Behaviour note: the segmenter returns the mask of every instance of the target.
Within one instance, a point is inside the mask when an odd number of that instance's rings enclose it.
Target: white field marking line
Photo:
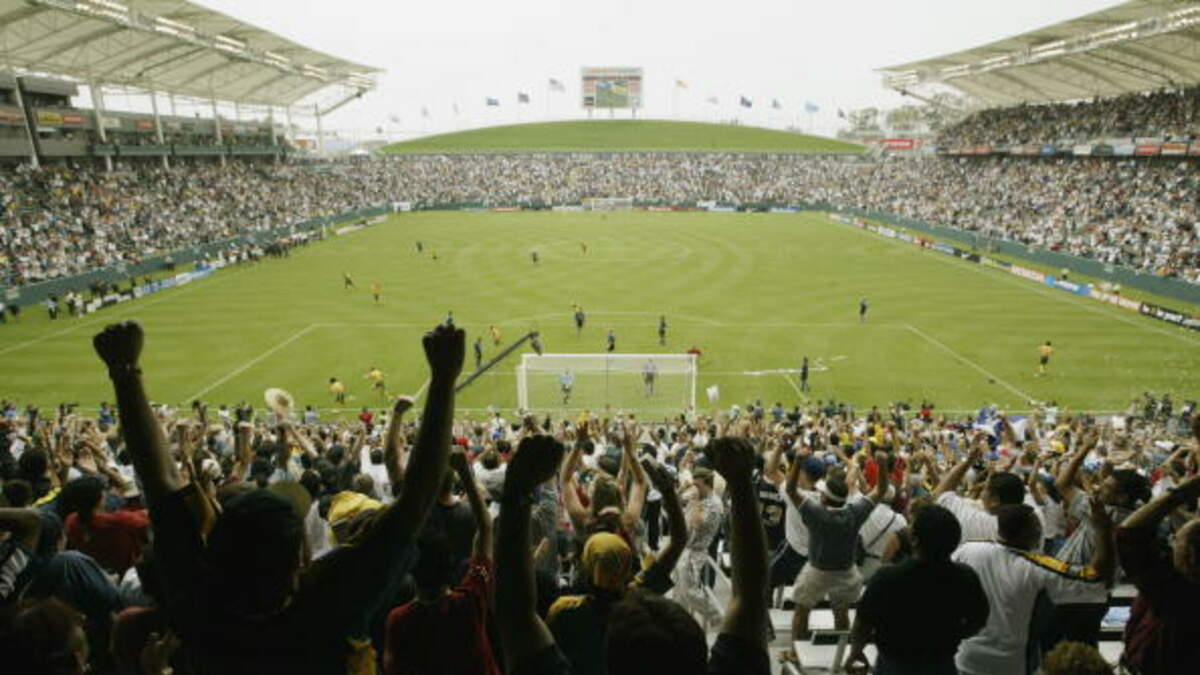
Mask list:
[[[739,322],[727,323],[713,321],[705,324],[716,329],[728,329],[793,328],[850,328],[866,325],[881,328],[905,329],[905,324],[860,322],[822,323],[803,322],[789,323],[743,323]],[[367,328],[372,327],[384,328],[389,327],[431,327],[435,325],[428,322],[319,322],[312,325],[320,328],[349,327]],[[524,319],[512,319],[494,324],[498,326],[508,326],[520,323],[529,323]],[[635,323],[606,323],[605,326],[647,326],[643,321]],[[460,326],[473,324],[455,323]],[[836,360],[840,357],[832,357],[831,360]],[[574,327],[572,322],[569,328]]]
[[[508,325],[533,322],[546,319],[560,319],[573,325],[573,313],[564,312],[562,313],[549,313],[519,317],[504,320],[499,325]],[[657,318],[665,312],[632,311],[585,310],[585,315],[590,318],[592,316],[624,315],[633,316],[644,316]],[[686,314],[672,313],[666,312],[666,316],[687,321],[716,326],[722,326],[727,325],[713,319]]]
[[[977,363],[960,354],[949,346],[918,328],[910,324],[905,324],[909,330],[947,353],[957,360],[990,378],[1027,402],[1035,400],[1032,396],[1024,392],[987,370]]]
[[[799,386],[785,373],[780,372],[779,375],[796,391],[797,395],[802,398],[806,398],[804,394],[801,390]]]
[[[414,403],[418,402],[425,393],[431,383],[431,378],[427,378],[424,382],[419,388],[412,396]]]
[[[239,375],[263,360],[299,339],[316,328],[316,324],[310,324],[263,352],[230,372],[216,381],[184,400],[190,401],[199,399],[204,395],[221,385]]]
[[[1074,296],[1065,292],[1051,290],[1029,280],[1017,279],[1010,273],[998,269],[1000,276],[992,276],[984,266],[976,263],[960,264],[939,252],[934,258],[947,264],[969,270],[1016,285],[1029,291],[1057,299],[1075,307],[1117,320],[1146,330],[1176,338],[1194,345],[1200,346],[1200,340],[1181,333],[1174,332],[1125,316],[1102,309],[1103,305],[1094,301]],[[900,246],[911,247],[905,242],[848,226],[863,233],[872,235],[876,238],[889,241]],[[832,218],[826,219],[835,222]]]
[[[80,321],[64,329],[34,338],[21,343],[0,349],[0,356],[74,331],[80,328],[101,323],[106,319],[114,323],[117,319],[110,317],[107,313],[102,315]],[[192,290],[196,290],[199,286],[191,286],[191,284],[200,284],[206,282],[205,287],[210,287],[216,282],[236,276],[237,273],[247,271],[251,267],[244,267],[239,270],[234,270],[229,274],[212,279],[203,279],[197,282],[191,282],[190,287],[181,289],[175,293],[170,293],[171,289],[163,292],[168,294],[158,298],[134,305],[139,309],[155,305],[168,300],[173,299]],[[113,308],[104,308],[100,311],[106,312]],[[115,307],[133,307],[122,304]],[[137,303],[137,299],[132,302]]]

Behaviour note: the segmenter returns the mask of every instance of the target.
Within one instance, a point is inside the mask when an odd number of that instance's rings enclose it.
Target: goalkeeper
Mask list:
[[[570,370],[566,370],[559,376],[559,383],[563,398],[563,406],[567,406],[569,403],[569,399],[573,389],[575,378],[574,374]]]

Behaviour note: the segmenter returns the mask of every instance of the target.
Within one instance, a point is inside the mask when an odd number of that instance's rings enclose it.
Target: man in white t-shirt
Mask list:
[[[992,541],[997,537],[997,520],[995,513],[1000,506],[1022,504],[1026,499],[1025,482],[1016,474],[1005,472],[995,472],[989,476],[978,504],[956,494],[957,487],[972,466],[980,460],[983,450],[983,441],[978,437],[967,456],[948,472],[935,489],[933,495],[936,503],[952,512],[961,525],[963,542]],[[1034,508],[1035,517],[1041,520],[1040,510]],[[1041,550],[1040,543],[1036,550]]]
[[[882,502],[877,504],[859,530],[859,537],[865,553],[865,558],[860,569],[864,582],[868,582],[882,564],[883,555],[889,539],[889,535],[907,527],[907,519],[890,506],[895,497],[895,489],[890,485]]]
[[[988,598],[990,609],[987,624],[981,632],[961,643],[956,656],[956,666],[963,675],[1023,675],[1036,670],[1037,662],[1031,663],[1029,653],[1036,662],[1037,649],[1027,650],[1030,639],[1029,628],[1039,593],[1045,591],[1053,602],[1066,600],[1110,581],[1115,567],[1115,556],[1111,533],[1112,521],[1101,507],[1092,511],[1092,526],[1109,534],[1101,538],[1090,566],[1076,566],[1033,552],[1042,540],[1042,530],[1033,508],[1025,504],[1007,504],[997,508],[995,513],[999,542],[965,542],[952,556],[953,561],[967,565],[975,571]]]

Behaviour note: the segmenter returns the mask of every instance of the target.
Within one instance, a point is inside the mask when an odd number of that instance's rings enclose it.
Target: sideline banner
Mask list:
[[[1166,308],[1147,302],[1141,302],[1139,308],[1139,313],[1170,323],[1197,331],[1200,331],[1200,318],[1193,317],[1178,311]]]

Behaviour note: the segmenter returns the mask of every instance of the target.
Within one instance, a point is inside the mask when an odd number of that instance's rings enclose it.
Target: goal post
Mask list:
[[[525,410],[601,410],[613,408],[651,412],[675,413],[694,407],[697,383],[697,360],[694,354],[525,354],[516,370],[518,406]]]
[[[625,211],[632,210],[634,206],[634,199],[631,197],[596,197],[583,199],[582,204],[585,211]]]

